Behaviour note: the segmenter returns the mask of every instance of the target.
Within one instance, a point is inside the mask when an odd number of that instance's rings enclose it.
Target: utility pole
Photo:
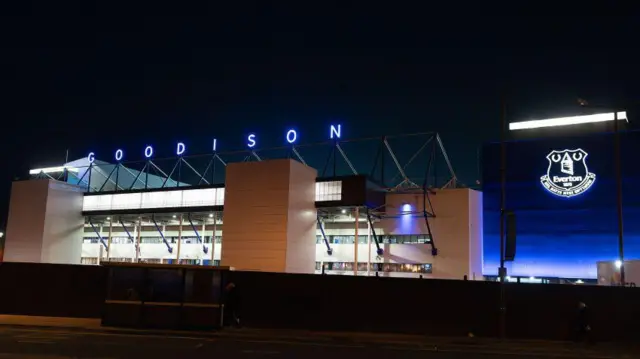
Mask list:
[[[620,269],[620,284],[625,287],[625,273],[624,250],[623,218],[622,195],[622,177],[621,166],[620,134],[618,122],[618,115],[617,108],[614,108],[614,155],[616,179],[617,214],[618,224],[618,241],[619,259],[621,264]]]
[[[502,99],[501,128],[501,154],[500,177],[501,184],[500,207],[500,266],[499,270],[500,284],[500,338],[506,338],[506,315],[505,280],[506,275],[505,260],[505,217],[506,211],[505,207],[506,197],[506,142],[507,138],[506,133],[507,126],[506,113],[506,99],[504,94]]]
[[[618,247],[620,266],[620,284],[624,287],[626,284],[625,274],[624,249],[624,237],[623,216],[622,193],[622,181],[621,160],[620,137],[618,111],[619,107],[615,106],[613,109],[613,113],[614,159],[616,186],[616,201],[618,232]],[[598,108],[603,108],[611,112],[611,108],[600,106],[591,106],[586,100],[579,98],[578,100],[578,104],[583,107]]]

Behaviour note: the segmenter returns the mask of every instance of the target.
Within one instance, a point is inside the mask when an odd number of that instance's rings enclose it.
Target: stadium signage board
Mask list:
[[[338,140],[341,138],[341,124],[329,125],[329,139]],[[285,133],[284,137],[287,143],[293,146],[298,140],[298,132],[294,129],[288,129]],[[258,143],[258,135],[254,133],[250,133],[246,139],[246,146],[250,149],[254,149]],[[187,150],[186,145],[182,142],[177,142],[175,152],[177,156],[183,156]],[[153,146],[149,145],[144,148],[143,154],[146,159],[151,159],[154,154],[154,150]],[[117,162],[121,162],[124,158],[124,149],[117,149],[114,154],[114,158]],[[96,154],[94,152],[90,152],[87,157],[89,163],[94,163]],[[217,144],[217,138],[212,138],[212,149],[214,153],[218,151]]]

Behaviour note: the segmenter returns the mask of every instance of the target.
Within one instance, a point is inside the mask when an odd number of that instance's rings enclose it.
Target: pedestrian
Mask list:
[[[240,327],[240,296],[237,288],[234,282],[230,282],[225,288],[225,295],[226,293],[224,312],[227,319],[227,324],[236,327]]]
[[[576,318],[576,341],[579,342],[593,344],[591,332],[591,327],[589,317],[589,309],[587,305],[583,302],[578,302],[578,308]]]

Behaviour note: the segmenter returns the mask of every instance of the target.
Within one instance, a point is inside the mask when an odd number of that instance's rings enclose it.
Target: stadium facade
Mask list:
[[[122,150],[115,151],[114,161],[100,161],[96,154],[57,167],[34,169],[30,180],[13,182],[4,261],[62,263],[95,265],[105,262],[135,262],[229,266],[238,270],[458,279],[482,279],[482,193],[466,188],[460,188],[439,136],[434,133],[349,141],[339,139],[340,131],[332,126],[330,142],[311,146],[297,145],[290,130],[286,135],[288,146],[277,149],[256,150],[256,135],[249,135],[246,151],[186,156],[184,144],[178,144],[175,157],[166,159],[154,158],[151,146],[144,148],[144,161],[124,163]],[[359,163],[369,160],[367,171],[357,170],[352,157]],[[443,174],[437,177],[438,166]]]
[[[505,209],[516,217],[516,256],[506,264],[509,281],[541,283],[562,280],[579,283],[590,281],[613,285],[619,282],[620,268],[629,264],[629,271],[640,255],[640,222],[635,220],[640,210],[640,167],[634,165],[640,148],[640,132],[620,131],[620,156],[616,156],[611,123],[627,124],[625,112],[511,123],[511,141],[486,144],[482,150],[482,192],[459,184],[440,137],[434,133],[349,141],[340,139],[340,129],[332,127],[330,142],[308,146],[295,144],[297,133],[285,132],[288,145],[278,149],[256,150],[257,135],[249,135],[245,151],[186,156],[184,144],[177,144],[174,158],[154,158],[154,148],[144,147],[142,162],[123,162],[124,151],[116,150],[112,161],[99,161],[96,154],[57,167],[32,170],[33,179],[13,184],[4,261],[87,264],[92,266],[106,261],[229,266],[239,270],[452,279],[496,279],[500,262],[501,158],[505,147]],[[617,214],[617,162],[622,163],[621,180],[623,197],[622,222]]]

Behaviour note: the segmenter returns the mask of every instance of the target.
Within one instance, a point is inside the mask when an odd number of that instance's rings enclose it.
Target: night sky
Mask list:
[[[238,2],[238,7],[220,6],[176,8],[128,4],[122,8],[109,8],[85,2],[72,3],[48,1],[48,5],[19,1],[0,11],[3,133],[1,144],[0,225],[4,227],[11,180],[26,177],[29,168],[63,164],[67,148],[72,160],[86,155],[89,151],[104,152],[107,162],[116,148],[123,147],[132,153],[151,143],[170,154],[178,140],[187,141],[192,151],[206,152],[214,135],[231,149],[242,148],[246,132],[264,133],[270,145],[282,145],[283,131],[294,124],[301,130],[301,143],[325,139],[329,123],[341,122],[346,138],[428,131],[440,132],[461,182],[474,183],[478,178],[477,151],[481,143],[499,138],[501,93],[507,93],[510,121],[578,114],[577,96],[603,106],[637,102],[639,81],[637,36],[640,32],[640,16],[602,16],[608,9],[565,9],[562,16],[544,16],[542,8],[483,9],[455,10],[430,7],[400,7],[388,2],[362,2],[360,6],[304,6],[286,2]]]

